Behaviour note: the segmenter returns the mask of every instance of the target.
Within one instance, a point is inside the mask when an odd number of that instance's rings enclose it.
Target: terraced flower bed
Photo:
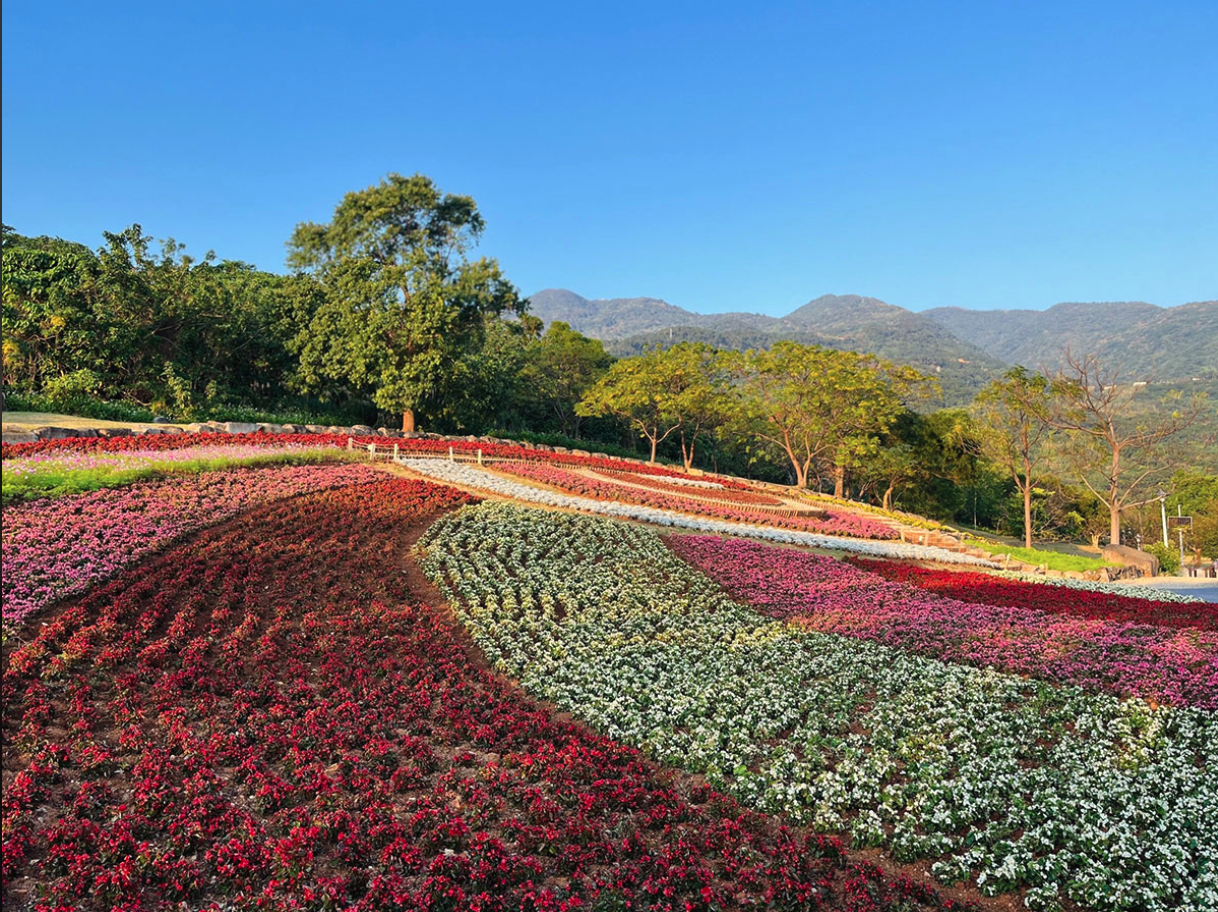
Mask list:
[[[210,472],[164,481],[143,483],[5,508],[3,523],[3,622],[11,625],[65,596],[83,591],[190,531],[224,520],[256,504],[318,490],[377,480],[384,475],[363,465],[262,468]]]
[[[424,566],[457,604],[461,620],[496,668],[519,679],[526,690],[659,760],[695,772],[755,808],[882,847],[899,859],[926,858],[943,881],[969,880],[987,895],[1016,890],[1030,909],[1057,909],[1066,900],[1095,910],[1200,911],[1218,908],[1218,777],[1213,769],[1218,722],[1212,710],[1129,698],[919,655],[909,648],[801,628],[743,606],[673,553],[651,529],[582,515],[549,513],[502,504],[483,504],[439,521],[421,541]]]
[[[932,569],[907,563],[851,558],[856,566],[888,579],[954,598],[991,605],[1033,608],[1044,612],[1111,621],[1150,624],[1160,626],[1218,630],[1218,605],[1202,602],[1195,597],[1185,602],[1162,590],[1153,590],[1154,597],[1138,597],[1136,593],[1149,592],[1146,587],[1127,586],[1098,588],[1084,585],[1064,586],[1059,580],[1032,581],[1026,578],[1011,578],[985,574]]]
[[[783,502],[778,498],[755,491],[727,488],[720,484],[708,482],[700,483],[693,479],[667,479],[630,472],[614,472],[610,474],[605,469],[594,474],[609,483],[618,482],[626,482],[679,497],[688,498],[692,495],[699,497],[729,502],[747,506],[782,506]]]
[[[422,602],[401,556],[411,531],[433,513],[466,501],[464,494],[425,483],[390,479],[262,504],[149,560],[61,608],[24,646],[4,653],[3,905],[5,909],[538,910],[614,909],[701,910],[736,908],[915,912],[949,908],[925,884],[850,860],[838,841],[781,826],[707,787],[659,768],[633,748],[556,718],[502,677],[483,669],[444,608]]]
[[[883,540],[894,540],[898,535],[888,526],[856,515],[845,513],[826,513],[823,519],[796,515],[790,516],[766,511],[750,510],[747,505],[735,506],[707,502],[665,492],[644,490],[594,478],[553,466],[502,464],[498,469],[513,475],[552,486],[579,496],[623,503],[633,503],[654,508],[714,517],[736,522],[757,523],[824,534]]]
[[[401,464],[422,476],[511,498],[521,502],[565,509],[586,511],[606,516],[707,533],[745,536],[774,542],[820,548],[879,557],[933,561],[992,567],[998,566],[987,560],[934,547],[887,541],[868,541],[775,527],[771,525],[748,524],[691,516],[678,512],[646,506],[571,495],[518,481],[506,475],[492,472],[466,464],[442,460],[405,458]]]
[[[1081,617],[1079,610],[1054,612],[1019,606],[1001,606],[984,599],[986,578],[981,573],[968,602],[897,582],[839,560],[765,544],[700,536],[672,536],[667,540],[673,551],[721,583],[730,594],[772,617],[790,619],[812,629],[879,642],[930,657],[1007,671],[1114,693],[1218,710],[1218,634],[1214,630],[1184,629]],[[868,567],[884,562],[868,561]]]

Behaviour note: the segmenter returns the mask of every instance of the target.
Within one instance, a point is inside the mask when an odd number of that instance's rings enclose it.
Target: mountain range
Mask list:
[[[1128,380],[1218,380],[1218,300],[1165,308],[1142,302],[1096,303],[1062,303],[1045,310],[980,311],[948,306],[916,313],[874,298],[855,295],[823,295],[779,318],[746,312],[699,314],[654,298],[587,299],[566,289],[546,289],[531,296],[531,312],[547,323],[561,320],[583,334],[603,340],[608,350],[619,355],[636,354],[646,346],[688,340],[737,349],[766,347],[781,339],[874,353],[896,362],[915,366],[941,379],[944,405],[963,405],[993,376],[1014,363],[1034,368],[1057,367],[1067,346],[1076,353],[1090,353],[1120,367]]]

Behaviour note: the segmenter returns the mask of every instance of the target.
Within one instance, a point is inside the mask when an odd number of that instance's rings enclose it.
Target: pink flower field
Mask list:
[[[250,506],[296,495],[385,478],[382,473],[362,465],[288,467],[221,471],[94,492],[7,508],[4,513],[3,548],[3,622],[15,623],[64,596],[84,591],[185,533],[228,519]]]
[[[673,551],[722,584],[731,595],[770,616],[788,620],[819,631],[871,640],[946,661],[996,669],[1085,688],[1209,709],[1218,709],[1218,634],[1212,631],[1064,616],[1028,608],[986,605],[938,596],[915,587],[894,583],[841,561],[771,545],[705,536],[675,535],[666,539]]]

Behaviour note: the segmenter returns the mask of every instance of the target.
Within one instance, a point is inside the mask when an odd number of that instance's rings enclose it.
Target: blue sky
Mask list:
[[[496,257],[524,292],[564,286],[589,297],[652,295],[695,310],[783,313],[822,293],[866,293],[906,307],[1041,308],[1066,300],[1147,300],[1164,306],[1218,297],[1218,2],[854,2],[752,5],[649,3],[334,3],[84,4],[7,1],[3,5],[3,220],[25,234],[54,234],[98,246],[102,233],[139,221],[150,234],[282,272],[285,241],[298,221],[327,219],[344,192],[374,183],[387,172],[428,173],[445,189],[474,196],[489,223],[480,252]]]

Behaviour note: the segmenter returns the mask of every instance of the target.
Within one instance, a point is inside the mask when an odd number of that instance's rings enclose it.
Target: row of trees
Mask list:
[[[1122,516],[1129,509],[1158,500],[1159,493],[1148,494],[1147,482],[1161,480],[1183,461],[1181,452],[1170,452],[1166,444],[1203,416],[1208,404],[1201,394],[1185,402],[1177,392],[1157,415],[1145,421],[1132,406],[1140,385],[1123,381],[1118,367],[1105,365],[1092,355],[1079,356],[1065,352],[1066,366],[1052,375],[1015,367],[988,385],[977,397],[976,410],[980,423],[983,454],[1010,476],[1023,500],[1025,545],[1033,546],[1032,498],[1036,489],[1048,477],[1065,471],[1073,475],[1108,510],[1108,541],[1120,544]]]
[[[1093,357],[1066,355],[1066,366],[1052,375],[1016,366],[982,390],[969,413],[957,415],[934,431],[911,415],[910,402],[935,392],[935,379],[870,356],[784,341],[765,351],[720,351],[700,343],[682,343],[619,361],[587,393],[577,408],[583,415],[616,415],[649,443],[652,461],[664,440],[676,437],[687,469],[693,464],[698,441],[715,436],[735,441],[756,456],[785,461],[797,486],[831,477],[835,496],[844,496],[848,476],[856,475],[862,489],[883,490],[879,501],[887,509],[900,486],[926,479],[932,465],[952,450],[980,458],[1012,484],[1022,500],[1024,544],[1031,548],[1036,527],[1032,510],[1039,489],[1066,476],[1073,477],[1107,513],[1108,540],[1120,543],[1122,514],[1159,497],[1147,492],[1147,482],[1163,478],[1182,461],[1164,446],[1201,417],[1207,404],[1203,396],[1177,401],[1147,422],[1131,406],[1138,389]],[[928,459],[925,444],[928,433],[940,453],[938,459]],[[1095,508],[1085,517],[1073,510],[1080,525],[1094,527]]]
[[[749,450],[773,455],[788,462],[795,482],[805,488],[813,478],[831,471],[838,496],[842,496],[847,472],[878,452],[881,440],[904,409],[904,399],[919,390],[931,391],[936,381],[910,368],[897,366],[871,356],[782,341],[765,351],[719,351],[701,343],[682,343],[618,361],[586,394],[577,409],[584,415],[614,415],[636,430],[650,445],[651,458],[654,462],[659,444],[676,435],[686,468],[693,465],[698,443],[712,435],[743,440]]]
[[[538,432],[624,444],[643,439],[653,460],[662,455],[814,486],[952,519],[1019,529],[1030,543],[1037,528],[1063,533],[1093,532],[1105,512],[1109,538],[1119,541],[1121,517],[1136,508],[1173,460],[1163,450],[1202,414],[1204,403],[1176,401],[1167,412],[1139,419],[1133,406],[1138,389],[1092,358],[1068,359],[1068,368],[1052,374],[1017,368],[990,384],[971,409],[922,414],[915,408],[937,389],[935,379],[871,356],[782,341],[768,350],[739,352],[686,343],[614,362],[601,345],[558,322],[544,328],[494,259],[472,256],[485,224],[472,198],[442,192],[425,176],[390,175],[377,185],[345,195],[328,222],[299,224],[288,242],[288,276],[262,272],[245,263],[192,258],[171,240],[156,246],[137,225],[112,235],[98,251],[59,239],[22,237],[6,227],[3,240],[3,377],[5,389],[62,402],[123,399],[179,418],[218,417],[231,405],[249,405],[271,411],[295,404],[365,422],[400,419],[402,427],[471,432]]]

